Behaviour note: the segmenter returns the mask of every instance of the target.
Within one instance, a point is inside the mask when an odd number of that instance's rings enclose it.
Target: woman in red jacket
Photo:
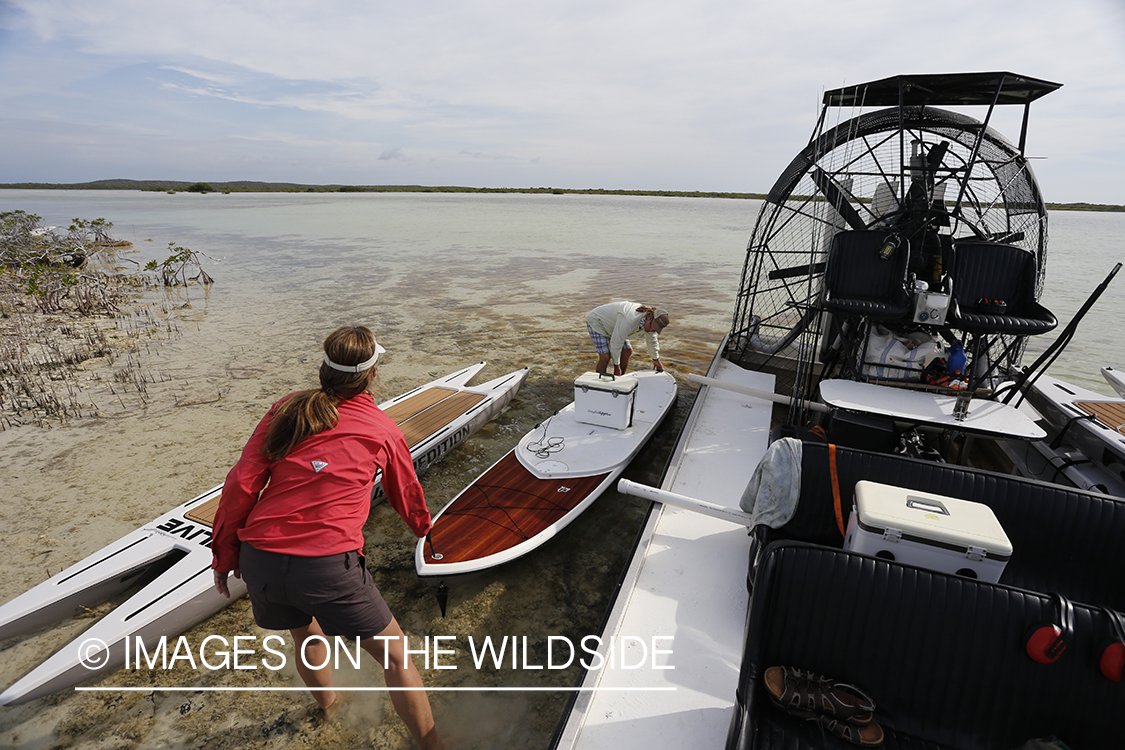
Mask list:
[[[431,520],[406,441],[399,427],[378,408],[369,388],[376,375],[376,363],[383,350],[366,327],[342,327],[324,340],[324,361],[319,370],[320,388],[292,394],[274,404],[259,424],[227,478],[214,524],[213,569],[216,589],[229,598],[228,573],[245,578],[257,624],[265,629],[290,630],[294,640],[298,672],[326,714],[333,714],[340,699],[333,690],[327,635],[354,638],[383,666],[388,687],[413,689],[391,691],[391,702],[421,748],[442,747],[420,675],[405,652],[405,636],[364,567],[362,528],[368,518],[375,473],[382,472],[382,486],[391,504],[420,539],[430,530]]]

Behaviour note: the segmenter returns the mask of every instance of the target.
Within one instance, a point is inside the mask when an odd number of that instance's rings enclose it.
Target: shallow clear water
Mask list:
[[[134,242],[134,260],[164,259],[170,241],[202,253],[215,286],[174,291],[164,300],[180,335],[152,339],[143,349],[144,368],[157,375],[144,405],[130,392],[113,394],[91,374],[87,394],[104,416],[46,429],[22,428],[0,432],[0,472],[8,481],[8,501],[0,511],[6,532],[0,600],[8,598],[222,480],[256,421],[279,395],[314,384],[322,337],[338,325],[357,322],[371,327],[389,352],[380,366],[381,392],[386,398],[481,359],[490,361],[482,380],[528,365],[533,373],[510,410],[424,476],[430,507],[436,511],[540,421],[572,400],[571,381],[595,362],[582,317],[592,307],[618,298],[668,307],[674,323],[661,337],[663,362],[681,381],[677,411],[625,476],[655,484],[694,390],[682,376],[705,370],[729,324],[746,245],[760,202],[739,200],[565,195],[387,194],[185,194],[67,191],[0,191],[0,210],[24,209],[62,226],[75,217],[108,219],[116,237]],[[440,619],[431,592],[413,576],[413,538],[389,508],[376,508],[366,531],[369,565],[397,617],[411,636],[527,635],[532,642],[595,632],[645,510],[645,504],[613,492],[541,551],[453,592],[449,617]],[[319,727],[304,714],[310,701],[304,693],[133,695],[74,694],[0,711],[0,742],[32,747],[95,745],[106,728],[122,726],[121,747],[228,746],[252,741],[267,746],[349,747],[366,740],[380,747],[406,747],[401,726],[376,694],[356,698],[341,724]],[[438,724],[459,731],[465,747],[543,747],[567,698],[564,693],[434,693]],[[1053,213],[1046,303],[1065,323],[1119,258],[1125,214]],[[1107,291],[1052,374],[1111,394],[1097,373],[1100,365],[1125,365],[1117,339],[1125,277]],[[461,649],[458,670],[425,672],[427,684],[438,686],[529,685],[567,687],[576,679],[575,671],[474,670]],[[77,619],[62,629],[7,643],[0,682],[7,685],[85,626]],[[259,633],[243,601],[188,633],[196,643],[208,634]],[[176,675],[190,684],[242,685],[248,674]],[[117,672],[105,684],[159,684],[159,680]],[[266,684],[292,684],[293,675],[257,675]],[[375,685],[374,670],[340,679]]]

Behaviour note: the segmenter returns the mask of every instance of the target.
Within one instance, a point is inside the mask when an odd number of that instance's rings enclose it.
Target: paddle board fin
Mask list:
[[[449,587],[443,582],[438,585],[436,591],[436,595],[442,618],[445,618],[447,608],[449,593]]]

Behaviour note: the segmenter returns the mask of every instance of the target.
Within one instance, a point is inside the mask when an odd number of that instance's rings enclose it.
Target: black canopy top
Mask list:
[[[1008,104],[1027,104],[1059,88],[1061,84],[1005,72],[963,73],[902,75],[824,92],[824,106],[942,106]]]

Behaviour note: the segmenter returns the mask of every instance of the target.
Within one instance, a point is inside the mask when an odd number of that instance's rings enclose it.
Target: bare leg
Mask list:
[[[325,638],[325,634],[314,617],[309,626],[302,628],[291,629],[291,634],[294,640],[297,670],[305,684],[310,690],[318,705],[328,713],[330,707],[337,703],[337,695],[333,689],[332,669],[326,642],[315,637]],[[314,668],[308,665],[325,665],[320,668]]]
[[[598,354],[598,358],[596,366],[596,372],[605,374],[610,363],[610,353],[605,353],[603,354]]]
[[[437,733],[428,696],[422,689],[424,685],[420,674],[404,652],[405,636],[396,620],[392,619],[387,628],[379,634],[379,638],[387,637],[393,640],[386,641],[368,638],[361,641],[361,646],[383,666],[387,687],[413,688],[405,691],[392,691],[390,695],[394,708],[407,727],[419,747],[425,750],[442,750],[444,743]]]
[[[620,362],[620,374],[622,375],[626,374],[628,366],[632,353],[632,349],[626,348],[622,350]]]

